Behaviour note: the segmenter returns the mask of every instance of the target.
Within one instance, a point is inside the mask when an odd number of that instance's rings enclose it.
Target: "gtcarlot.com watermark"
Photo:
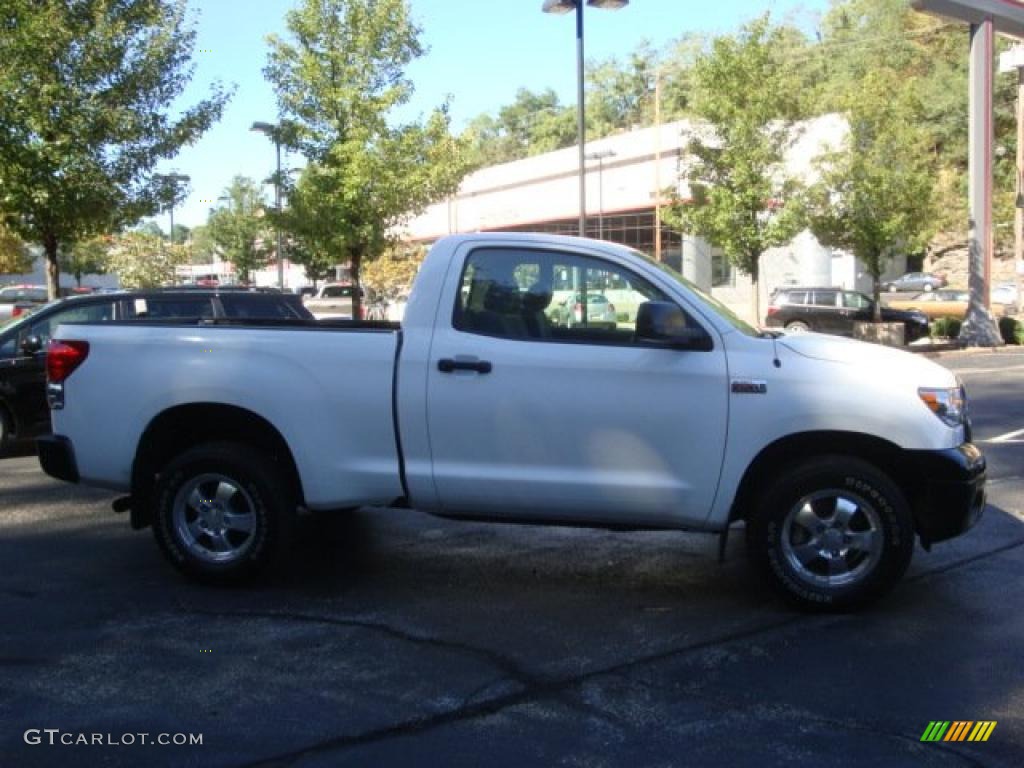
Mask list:
[[[102,746],[132,746],[147,745],[170,746],[201,746],[203,742],[203,734],[185,733],[153,733],[143,732],[114,734],[116,733],[92,733],[65,731],[53,728],[27,729],[23,735],[24,742],[29,745]]]

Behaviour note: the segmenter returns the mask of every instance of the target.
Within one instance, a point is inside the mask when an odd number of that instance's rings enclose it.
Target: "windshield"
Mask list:
[[[749,336],[756,337],[761,335],[759,331],[737,315],[728,307],[709,293],[705,292],[678,272],[666,264],[657,261],[643,253],[634,249],[629,249],[631,253],[670,276],[675,281],[679,283],[697,295],[712,307],[728,322],[737,330]]]

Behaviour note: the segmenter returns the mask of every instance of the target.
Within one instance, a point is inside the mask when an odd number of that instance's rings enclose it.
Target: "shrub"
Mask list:
[[[932,322],[930,328],[930,335],[934,338],[955,338],[959,336],[962,322],[959,318],[951,317],[941,317]]]
[[[1024,324],[1012,317],[1004,316],[999,319],[999,328],[1003,341],[1007,344],[1014,344],[1019,345],[1024,344]]]

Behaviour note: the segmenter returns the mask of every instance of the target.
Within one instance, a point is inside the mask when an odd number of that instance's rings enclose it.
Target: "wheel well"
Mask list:
[[[240,407],[213,403],[195,403],[171,408],[156,416],[147,427],[140,440],[132,468],[132,528],[142,528],[150,523],[151,495],[158,472],[171,459],[194,446],[212,440],[241,442],[266,452],[284,471],[299,502],[303,500],[300,476],[288,445],[277,429],[267,420],[255,413]]]
[[[870,462],[891,477],[906,495],[916,521],[920,482],[903,449],[893,443],[872,435],[835,431],[800,433],[784,437],[765,447],[750,464],[741,481],[730,511],[729,521],[746,519],[748,513],[755,509],[757,496],[788,466],[798,461],[824,455],[848,455]]]

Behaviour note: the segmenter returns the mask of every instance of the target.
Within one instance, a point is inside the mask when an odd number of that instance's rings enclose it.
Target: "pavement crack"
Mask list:
[[[942,574],[987,558],[1001,554],[1024,545],[1024,539],[1020,539],[989,550],[924,571],[904,579],[907,583],[917,581],[933,576]]]
[[[410,719],[402,722],[357,734],[330,738],[295,751],[245,764],[251,768],[282,768],[307,757],[416,734],[457,722],[490,716],[524,702],[553,698],[594,715],[614,724],[614,718],[576,699],[569,703],[565,696],[566,692],[596,678],[618,674],[646,665],[704,650],[717,645],[729,643],[777,630],[807,618],[804,614],[797,614],[769,624],[737,631],[682,647],[650,654],[578,674],[537,681],[516,692],[501,695],[477,703],[454,708],[445,712]]]
[[[179,607],[184,611],[196,615],[220,618],[246,618],[322,624],[374,631],[405,642],[470,656],[480,659],[501,671],[505,679],[510,678],[521,686],[527,687],[544,682],[524,669],[511,658],[489,649],[467,643],[431,636],[415,634],[387,623],[360,619],[328,616],[298,612],[256,611],[215,611],[195,608],[179,603]]]

